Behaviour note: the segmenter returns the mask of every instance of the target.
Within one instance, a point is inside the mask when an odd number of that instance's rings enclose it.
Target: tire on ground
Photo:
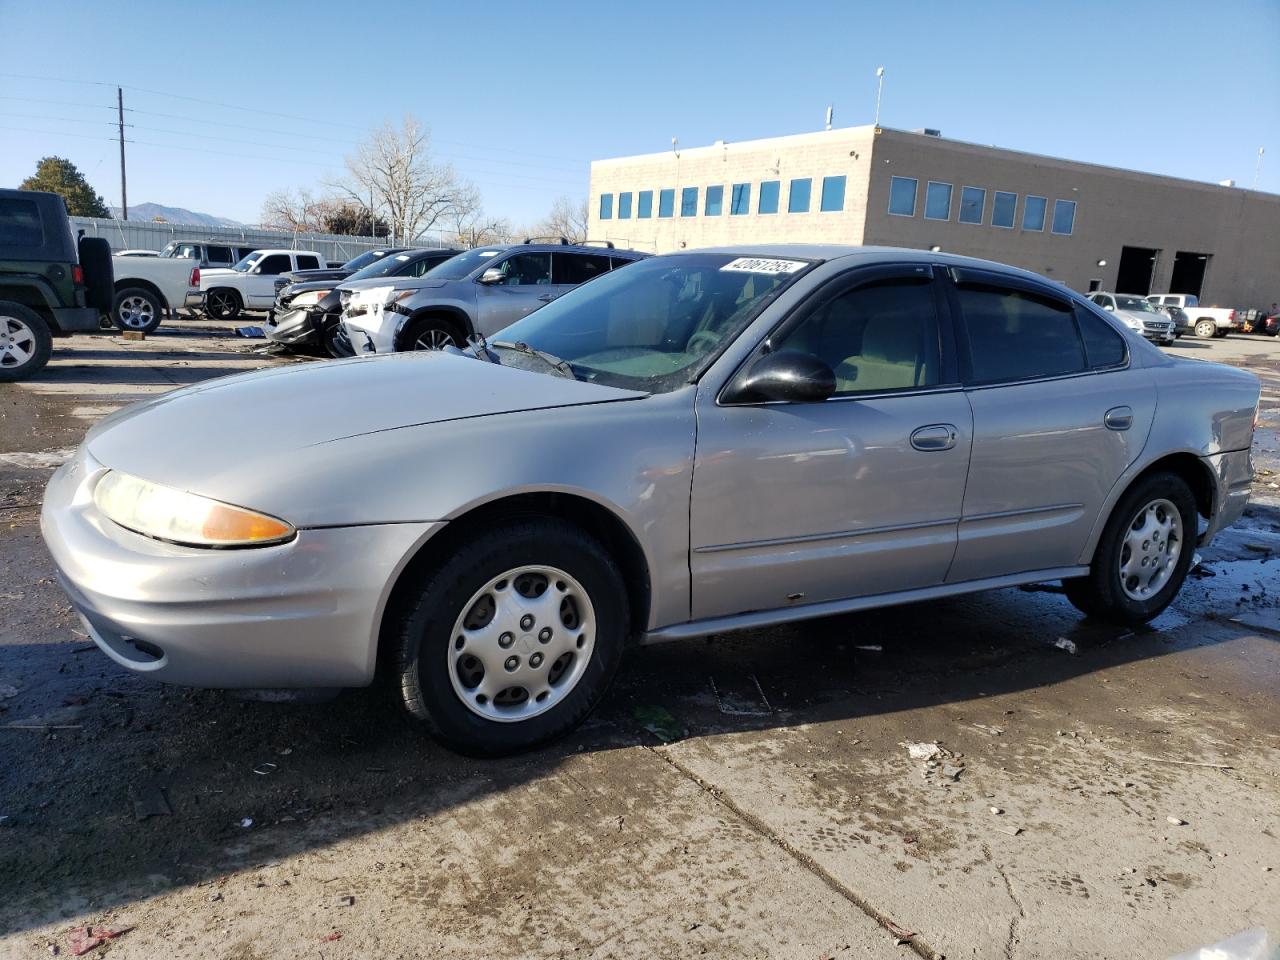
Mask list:
[[[1175,598],[1184,581],[1194,556],[1198,531],[1195,498],[1186,481],[1174,473],[1158,472],[1141,479],[1124,494],[1113,509],[1097,545],[1088,576],[1062,581],[1067,598],[1079,610],[1089,616],[1123,626],[1134,626],[1145,622],[1160,614]],[[1170,577],[1160,589],[1147,599],[1139,600],[1129,596],[1124,589],[1120,574],[1124,535],[1146,505],[1162,498],[1175,505],[1180,516],[1182,530],[1179,556]]]
[[[436,737],[456,751],[473,756],[499,756],[524,750],[560,737],[581,723],[605,694],[616,672],[630,627],[628,600],[618,566],[596,539],[575,526],[545,517],[525,516],[480,531],[433,566],[410,574],[416,581],[408,588],[396,627],[392,660],[404,706],[413,717],[425,721]],[[481,716],[464,703],[451,680],[454,625],[478,590],[494,578],[519,567],[538,564],[564,571],[582,586],[594,613],[596,628],[589,659],[575,685],[554,706],[528,719],[506,722]]]
[[[153,332],[161,323],[163,318],[163,307],[160,298],[150,290],[140,287],[126,287],[117,292],[111,308],[111,318],[115,326],[121,330],[139,330],[145,333]],[[149,318],[139,323],[128,323],[122,315],[122,306],[129,302],[143,301],[149,308]]]
[[[38,314],[27,306],[9,301],[0,301],[0,382],[13,382],[25,379],[36,374],[48,363],[52,349],[52,334],[46,321]]]

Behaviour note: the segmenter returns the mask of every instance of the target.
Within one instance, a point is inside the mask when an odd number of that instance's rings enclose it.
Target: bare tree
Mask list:
[[[348,177],[334,185],[353,202],[367,207],[371,197],[375,208],[391,227],[393,241],[412,242],[441,223],[447,223],[469,210],[479,207],[474,189],[456,175],[450,164],[432,162],[429,134],[416,118],[407,114],[399,130],[388,124],[375,131],[367,141],[359,145],[355,155],[347,159]]]
[[[576,201],[568,196],[561,196],[554,201],[548,215],[534,228],[533,233],[546,236],[564,237],[573,243],[579,243],[587,239],[587,229],[589,220],[587,199]]]
[[[507,219],[485,215],[477,199],[472,204],[465,205],[453,213],[450,218],[451,226],[445,233],[443,238],[446,243],[466,249],[474,247],[510,241],[514,238],[515,232]]]
[[[323,228],[322,221],[328,201],[317,199],[306,189],[300,189],[296,194],[288,189],[272,192],[264,200],[260,216],[260,225],[267,228],[299,232],[321,232]]]

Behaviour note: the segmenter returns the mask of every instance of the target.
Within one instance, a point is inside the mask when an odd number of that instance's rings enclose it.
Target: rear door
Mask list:
[[[971,442],[971,410],[956,375],[945,304],[929,266],[916,263],[856,269],[831,282],[795,311],[756,352],[794,350],[819,356],[836,373],[837,391],[829,400],[815,403],[720,403],[715,390],[698,389],[698,433],[690,515],[693,618],[703,618],[905,590],[942,583],[954,554]]]
[[[1091,308],[1077,304],[1048,285],[997,271],[953,269],[952,301],[960,318],[961,371],[973,413],[974,438],[955,559],[946,580],[956,582],[1077,565],[1107,495],[1144,446],[1154,416],[1155,390],[1148,372],[1130,367],[1125,338]]]
[[[610,261],[608,256],[592,254],[564,252],[554,252],[552,256],[552,299],[583,283],[610,271]]]

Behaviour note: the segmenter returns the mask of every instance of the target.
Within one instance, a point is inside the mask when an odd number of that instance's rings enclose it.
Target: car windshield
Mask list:
[[[690,253],[646,259],[601,276],[569,292],[492,336],[489,343],[522,344],[566,362],[577,379],[650,392],[668,392],[693,379],[777,294],[812,264],[808,261],[735,256],[726,254]]]
[[[168,243],[161,251],[160,256],[170,258],[174,257],[174,252],[178,246],[177,241]]]
[[[351,259],[344,264],[343,268],[354,272],[359,271],[369,265],[383,259],[386,255],[386,251],[378,250],[369,250]]]
[[[460,254],[445,261],[424,274],[424,278],[447,280],[457,280],[464,279],[499,255],[505,252],[505,248],[476,248]]]
[[[238,272],[249,272],[261,257],[261,252],[255,252],[246,256],[234,265],[232,269]]]
[[[385,256],[371,263],[347,278],[348,281],[367,279],[390,275],[398,272],[410,262],[415,259],[414,255],[407,253],[399,253]]]
[[[1144,298],[1129,296],[1117,296],[1116,298],[1118,309],[1145,312],[1150,312],[1155,313],[1159,312]]]

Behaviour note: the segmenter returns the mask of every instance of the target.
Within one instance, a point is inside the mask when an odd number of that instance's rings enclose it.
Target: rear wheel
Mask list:
[[[403,702],[411,715],[426,722],[440,740],[463,754],[497,756],[527,749],[561,736],[579,724],[602,698],[616,672],[629,626],[627,598],[617,566],[598,541],[576,527],[536,516],[479,533],[416,584],[400,626],[396,662]]]
[[[1088,576],[1064,581],[1065,593],[1070,602],[1085,614],[1129,627],[1157,617],[1172,601],[1183,583],[1193,558],[1197,529],[1195,499],[1185,480],[1172,473],[1156,473],[1140,481],[1124,495],[1114,509],[1100,539]]]
[[[1194,328],[1196,337],[1207,339],[1216,336],[1217,332],[1216,324],[1212,320],[1205,319],[1197,321]]]
[[[148,290],[141,288],[124,288],[116,294],[111,313],[114,324],[121,330],[137,330],[147,333],[154,331],[160,325],[162,318],[162,306],[158,297]]]
[[[0,301],[0,382],[12,382],[28,378],[38,372],[48,363],[52,348],[52,335],[45,320],[29,308],[17,303]]]
[[[244,307],[238,291],[229,289],[213,289],[206,294],[205,311],[213,319],[228,321],[236,319]]]

